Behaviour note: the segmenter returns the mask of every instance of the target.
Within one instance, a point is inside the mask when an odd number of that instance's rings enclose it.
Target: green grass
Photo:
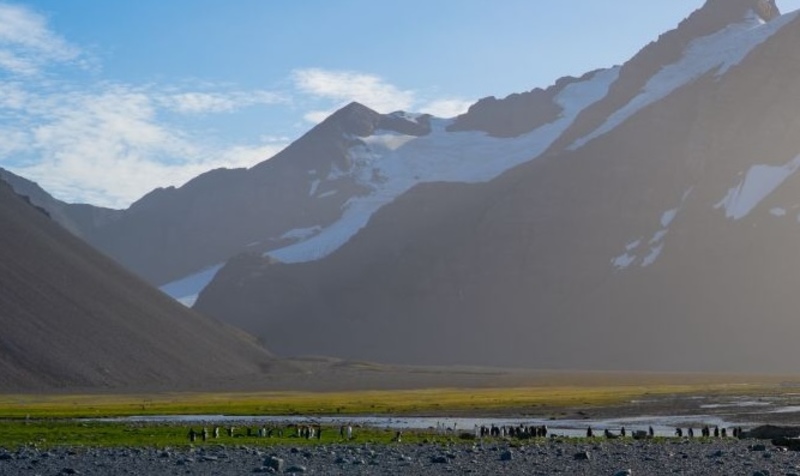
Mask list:
[[[512,413],[542,413],[549,409],[570,408],[586,408],[622,404],[634,399],[674,395],[750,394],[757,391],[763,394],[770,391],[768,387],[718,384],[650,384],[652,385],[571,386],[494,389],[445,389],[316,393],[308,392],[204,393],[138,395],[10,395],[0,396],[0,418],[83,418],[139,415],[202,414],[253,415],[442,415]]]
[[[128,447],[177,448],[190,446],[239,445],[260,446],[283,445],[298,446],[339,443],[360,444],[367,443],[392,445],[396,430],[368,428],[355,428],[352,440],[345,441],[340,435],[338,427],[323,426],[321,438],[306,439],[296,436],[295,428],[283,426],[283,436],[279,436],[277,430],[271,438],[257,438],[257,426],[250,425],[254,436],[247,437],[245,428],[237,427],[234,438],[229,437],[225,428],[221,428],[219,440],[211,437],[212,426],[205,426],[209,431],[209,437],[205,442],[198,436],[195,442],[189,442],[188,433],[190,427],[199,432],[204,426],[199,424],[146,424],[83,422],[72,420],[0,420],[0,447],[12,450],[20,447],[33,446],[45,449],[55,447]],[[414,444],[424,442],[436,444],[454,440],[425,431],[405,431],[403,435],[403,444]]]

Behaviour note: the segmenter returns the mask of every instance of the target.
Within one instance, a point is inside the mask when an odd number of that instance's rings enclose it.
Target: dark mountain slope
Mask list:
[[[240,379],[244,376],[261,374],[272,360],[271,356],[244,334],[192,312],[141,281],[56,224],[46,215],[15,194],[5,182],[0,181],[0,328],[0,387],[3,391],[42,388],[92,388],[109,387],[185,389],[217,386],[224,379]]]
[[[17,194],[28,198],[31,203],[46,210],[51,218],[68,230],[79,237],[86,238],[86,232],[106,224],[119,218],[123,212],[119,210],[115,210],[86,204],[68,204],[54,198],[37,184],[4,169],[0,168],[0,179],[8,183]]]
[[[196,303],[198,309],[224,317],[264,337],[277,353],[293,353],[299,338],[315,344],[318,353],[401,362],[473,363],[563,368],[795,372],[793,343],[800,334],[796,285],[800,280],[800,255],[797,248],[800,178],[793,174],[800,151],[800,52],[800,19],[795,18],[720,77],[715,69],[694,79],[577,150],[555,152],[520,166],[486,185],[430,185],[418,187],[378,212],[363,231],[327,259],[300,265],[282,265],[246,256],[224,268]],[[709,1],[706,8],[718,8],[721,2]]]

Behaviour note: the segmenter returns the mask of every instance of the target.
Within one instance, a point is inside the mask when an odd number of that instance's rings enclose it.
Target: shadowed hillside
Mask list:
[[[0,181],[0,351],[0,391],[59,387],[82,388],[114,387],[186,389],[215,386],[223,378],[235,378],[264,372],[273,358],[247,336],[189,310],[146,284],[56,224],[44,213],[13,192],[5,182]]]

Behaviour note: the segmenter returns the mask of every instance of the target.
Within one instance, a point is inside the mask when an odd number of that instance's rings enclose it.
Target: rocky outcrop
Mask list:
[[[781,15],[780,11],[775,2],[775,0],[758,0],[755,10],[761,18],[765,21],[770,21]]]
[[[513,94],[503,99],[492,97],[483,98],[469,108],[468,112],[456,118],[453,124],[449,126],[447,130],[453,132],[479,130],[496,137],[515,137],[533,130],[557,118],[562,109],[553,100],[554,93],[540,89],[535,89],[529,92],[520,94]]]

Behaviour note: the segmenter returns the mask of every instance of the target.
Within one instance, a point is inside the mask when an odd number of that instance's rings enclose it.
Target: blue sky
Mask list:
[[[551,2],[524,0],[406,0],[399,2],[368,0],[149,0],[33,0],[13,3],[0,0],[0,165],[33,180],[60,199],[122,208],[157,186],[180,185],[203,171],[219,167],[247,167],[269,158],[337,108],[355,99],[383,113],[403,109],[449,117],[462,112],[475,100],[490,95],[500,97],[552,84],[557,78],[622,63],[703,4],[703,0],[566,0]],[[778,1],[784,12],[800,8],[800,0]]]

